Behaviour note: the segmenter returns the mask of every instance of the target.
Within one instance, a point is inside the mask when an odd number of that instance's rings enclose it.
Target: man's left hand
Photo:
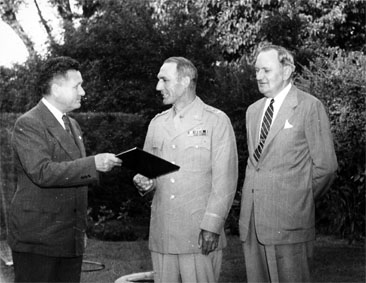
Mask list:
[[[204,230],[201,230],[199,235],[198,244],[198,245],[201,249],[201,251],[203,255],[207,255],[211,252],[215,250],[217,248],[219,239],[219,234],[218,234]]]

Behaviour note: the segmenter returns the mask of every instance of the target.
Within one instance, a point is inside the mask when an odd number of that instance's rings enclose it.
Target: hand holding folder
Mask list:
[[[123,161],[122,165],[128,168],[137,172],[138,173],[151,179],[179,170],[180,167],[168,161],[157,156],[147,152],[137,147],[128,150],[115,155]]]

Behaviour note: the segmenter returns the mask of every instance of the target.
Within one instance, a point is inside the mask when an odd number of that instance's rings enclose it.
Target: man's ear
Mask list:
[[[292,74],[294,70],[294,67],[289,65],[286,65],[283,68],[283,72],[285,82],[286,81],[290,79]]]
[[[189,86],[190,82],[190,78],[187,76],[186,76],[182,78],[181,81],[181,82],[184,86],[185,87],[187,88]]]
[[[51,85],[50,89],[51,93],[52,94],[56,96],[57,97],[58,97],[60,93],[60,89],[61,87],[58,83],[52,82]]]

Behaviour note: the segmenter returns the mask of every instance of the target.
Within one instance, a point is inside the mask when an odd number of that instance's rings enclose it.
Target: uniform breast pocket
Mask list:
[[[210,170],[211,166],[211,140],[207,137],[189,137],[184,145],[183,156],[184,163],[186,170],[191,171],[205,171]]]
[[[153,154],[158,156],[160,157],[162,156],[162,152],[164,143],[164,140],[162,139],[157,139],[153,141],[152,146]]]

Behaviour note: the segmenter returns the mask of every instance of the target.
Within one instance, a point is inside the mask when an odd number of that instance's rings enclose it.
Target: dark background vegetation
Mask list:
[[[245,111],[248,106],[262,96],[258,93],[251,62],[253,53],[259,45],[268,42],[285,46],[293,52],[297,61],[295,83],[301,88],[319,98],[326,106],[330,119],[339,165],[336,179],[332,187],[317,204],[317,228],[319,233],[336,235],[351,241],[364,240],[365,234],[365,96],[366,80],[365,71],[366,61],[365,50],[365,2],[361,0],[336,0],[332,1],[300,0],[264,0],[242,1],[187,0],[171,1],[154,0],[136,1],[77,1],[83,9],[83,14],[64,16],[60,5],[69,2],[65,0],[51,1],[58,8],[64,24],[64,43],[55,43],[51,37],[47,56],[70,56],[81,62],[86,94],[81,109],[72,113],[82,127],[88,155],[103,152],[117,153],[135,146],[142,146],[149,120],[164,109],[155,89],[157,72],[165,58],[172,56],[184,56],[192,60],[199,70],[198,94],[205,102],[225,111],[232,121],[238,143],[240,176],[236,198],[226,225],[231,234],[237,234],[239,203],[247,156],[245,125]],[[133,187],[131,180],[134,173],[124,168],[115,168],[112,172],[103,174],[101,184],[90,187],[89,202],[89,236],[107,240],[134,240],[147,235],[146,228],[149,219],[151,195],[141,198]],[[1,151],[1,188],[2,198],[1,227],[6,227],[6,208],[15,189],[15,182],[9,138],[16,117],[34,106],[41,97],[35,90],[35,83],[38,70],[45,58],[35,54],[24,64],[10,68],[0,67]],[[69,24],[76,20],[81,23],[77,28]]]

